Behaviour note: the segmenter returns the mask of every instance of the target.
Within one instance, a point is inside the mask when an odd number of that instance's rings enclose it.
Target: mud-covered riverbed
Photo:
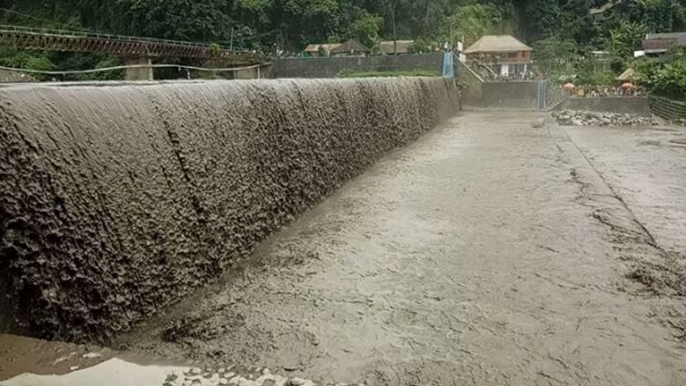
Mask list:
[[[530,123],[543,115],[531,113],[482,113],[468,113],[386,158],[260,248],[252,264],[230,278],[199,293],[124,338],[121,346],[165,356],[263,366],[295,376],[300,374],[324,382],[363,382],[368,385],[456,384],[461,385],[679,385],[686,384],[686,355],[684,339],[684,300],[678,279],[683,272],[686,211],[686,149],[677,144],[682,132],[659,129],[561,128],[553,124],[534,129]]]

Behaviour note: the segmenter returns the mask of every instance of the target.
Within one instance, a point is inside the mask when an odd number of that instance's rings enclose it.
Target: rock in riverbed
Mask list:
[[[225,385],[232,386],[314,386],[318,385],[314,381],[295,377],[286,377],[276,374],[272,374],[270,370],[266,368],[260,371],[259,369],[238,374],[228,371],[226,367],[201,369],[199,368],[190,368],[181,378],[174,375],[170,375],[162,386],[221,386]],[[348,386],[343,384],[335,384],[338,386]]]
[[[238,375],[233,372],[229,372],[226,368],[210,369],[203,370],[199,368],[191,368],[181,376],[174,374],[170,374],[165,381],[162,386],[317,386],[318,384],[311,380],[295,377],[286,377],[276,374],[272,374],[270,370],[265,368],[261,371],[257,370],[239,374]],[[335,386],[364,386],[362,385],[351,385],[336,383]]]
[[[566,110],[553,112],[552,114],[559,124],[565,126],[654,126],[659,124],[654,117],[646,117],[633,114],[625,114],[601,112]]]

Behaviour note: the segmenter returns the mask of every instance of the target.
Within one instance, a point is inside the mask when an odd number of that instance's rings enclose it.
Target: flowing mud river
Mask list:
[[[470,112],[449,121],[405,148],[393,152],[262,245],[242,268],[163,312],[116,341],[114,347],[173,360],[269,367],[274,372],[312,379],[325,385],[337,382],[394,385],[686,385],[686,131],[674,127],[640,128],[559,127],[545,114],[518,112]],[[533,120],[546,118],[544,128],[532,128]]]

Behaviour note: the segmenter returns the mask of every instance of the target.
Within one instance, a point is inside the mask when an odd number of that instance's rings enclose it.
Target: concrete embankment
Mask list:
[[[648,99],[643,97],[595,97],[579,98],[573,97],[567,99],[554,109],[559,111],[566,110],[586,111],[623,114],[630,114],[648,117],[652,115]]]
[[[39,336],[76,340],[84,338],[106,339],[215,278],[241,257],[249,254],[260,241],[367,167],[387,151],[412,141],[457,109],[458,97],[454,83],[441,79],[391,79],[385,80],[324,80],[158,84],[143,86],[29,86],[0,89],[0,279],[10,290],[2,313],[12,313],[20,324]]]

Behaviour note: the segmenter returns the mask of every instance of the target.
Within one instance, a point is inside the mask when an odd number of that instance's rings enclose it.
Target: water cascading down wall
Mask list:
[[[365,169],[387,151],[414,140],[457,109],[458,93],[453,82],[437,78],[362,80],[292,80],[96,86],[29,86],[0,88],[0,288],[4,289],[1,313],[12,316],[20,327],[45,338],[104,340],[222,274],[231,262],[250,253],[261,240]]]

